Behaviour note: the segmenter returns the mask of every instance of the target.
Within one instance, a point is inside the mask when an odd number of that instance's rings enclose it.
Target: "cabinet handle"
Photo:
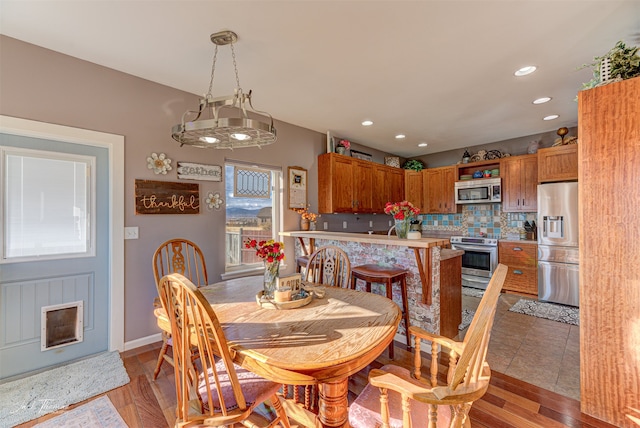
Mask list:
[[[520,270],[514,270],[513,273],[518,275],[522,275],[524,273]]]
[[[520,247],[513,247],[513,251],[522,251],[522,248]]]

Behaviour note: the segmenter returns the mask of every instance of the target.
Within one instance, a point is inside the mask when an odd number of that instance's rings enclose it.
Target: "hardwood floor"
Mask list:
[[[509,427],[542,428],[582,427],[587,428],[616,428],[613,426],[581,413],[578,401],[530,384],[506,375],[493,371],[490,388],[483,398],[475,403],[470,412],[471,423],[474,428],[504,428]],[[175,392],[173,384],[173,372],[171,366],[165,363],[157,380],[151,380],[161,342],[122,353],[122,358],[131,379],[129,384],[106,393],[130,428],[149,427],[157,428],[173,426],[174,419]],[[349,384],[349,402],[353,400],[366,384],[368,372],[371,368],[377,368],[392,361],[388,359],[386,350],[374,363],[351,378]],[[394,364],[410,366],[412,359],[404,344],[396,342]],[[27,428],[57,415],[52,414],[21,425],[20,428]]]

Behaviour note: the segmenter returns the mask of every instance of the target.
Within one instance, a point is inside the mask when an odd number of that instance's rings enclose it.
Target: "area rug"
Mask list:
[[[42,423],[34,425],[34,428],[70,428],[89,427],[96,428],[100,427],[109,428],[129,428],[107,396],[102,396],[78,407],[72,410],[65,412]]]
[[[462,295],[481,298],[484,296],[484,290],[468,287],[462,287]]]
[[[5,383],[0,385],[0,427],[11,427],[67,407],[72,404],[80,402],[126,384],[130,381],[118,352],[106,353],[20,379]]]
[[[509,311],[528,315],[574,325],[579,325],[579,309],[575,307],[527,299],[521,299],[509,309]]]
[[[459,326],[458,328],[460,331],[463,330],[469,326],[475,314],[475,310],[464,309],[462,312],[462,321]]]

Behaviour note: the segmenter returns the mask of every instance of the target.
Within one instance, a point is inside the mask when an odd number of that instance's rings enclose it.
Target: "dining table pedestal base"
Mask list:
[[[320,411],[318,417],[319,426],[324,427],[348,427],[348,378],[331,382],[319,384],[319,407]]]

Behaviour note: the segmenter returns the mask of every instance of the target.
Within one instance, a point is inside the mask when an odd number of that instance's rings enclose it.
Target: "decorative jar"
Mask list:
[[[310,220],[308,219],[301,218],[300,225],[300,227],[302,231],[306,231],[310,230]]]
[[[339,147],[336,147],[336,153],[344,155],[346,151],[346,148],[341,146],[337,146]]]
[[[272,262],[265,260],[264,263],[265,270],[264,273],[263,296],[268,299],[273,299],[279,276],[279,268],[280,262],[276,260]]]

